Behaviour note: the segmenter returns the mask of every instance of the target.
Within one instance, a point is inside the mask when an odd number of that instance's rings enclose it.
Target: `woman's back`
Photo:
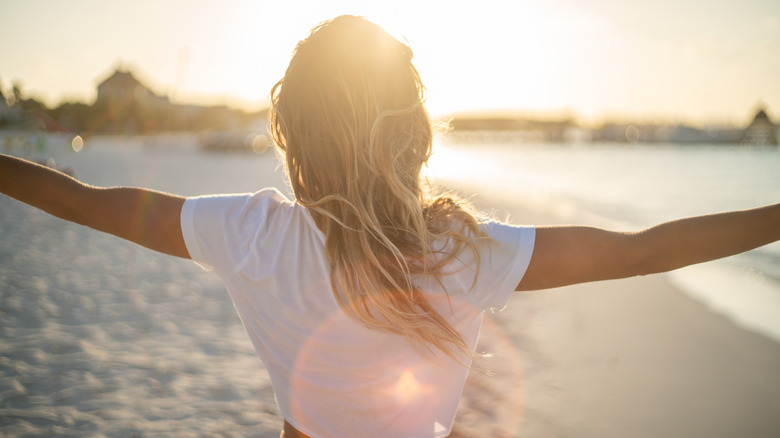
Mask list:
[[[305,207],[287,200],[275,190],[264,190],[255,194],[196,198],[188,199],[182,211],[183,234],[193,260],[212,267],[223,280],[254,346],[269,372],[281,413],[297,429],[311,436],[346,436],[358,430],[366,436],[445,436],[449,433],[471,359],[463,355],[461,363],[434,347],[425,354],[414,347],[405,336],[390,331],[367,327],[343,311],[334,295],[324,236]],[[491,261],[484,264],[475,284],[474,255],[466,251],[461,258],[448,264],[440,283],[435,278],[418,276],[414,280],[431,305],[464,337],[470,349],[475,347],[484,309],[504,306],[527,267],[533,245],[533,229],[513,227],[493,222],[484,226],[498,241],[480,245],[481,256]]]

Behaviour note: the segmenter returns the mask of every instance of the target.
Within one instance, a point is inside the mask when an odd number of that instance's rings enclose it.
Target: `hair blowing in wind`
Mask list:
[[[413,282],[418,274],[441,278],[443,267],[465,249],[474,250],[474,238],[483,236],[475,216],[464,204],[449,196],[433,196],[420,171],[431,155],[432,128],[430,119],[423,105],[423,87],[418,73],[412,63],[412,50],[378,26],[359,17],[343,16],[320,24],[297,46],[285,75],[272,89],[271,131],[275,141],[285,157],[288,175],[297,200],[311,211],[317,225],[325,235],[334,293],[341,307],[349,314],[370,327],[404,334],[417,349],[426,350],[433,346],[454,357],[461,353],[468,354],[468,348],[461,335],[434,310]],[[445,249],[432,246],[435,242],[449,242]]]

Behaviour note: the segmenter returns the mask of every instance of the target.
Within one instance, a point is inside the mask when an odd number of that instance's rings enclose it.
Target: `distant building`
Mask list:
[[[763,108],[760,108],[750,125],[746,128],[742,142],[743,144],[754,145],[778,145],[778,126],[772,123],[768,116]]]
[[[124,71],[118,68],[113,74],[98,84],[97,91],[97,99],[96,104],[102,104],[107,103],[115,105],[120,105],[127,104],[131,102],[142,103],[168,103],[168,96],[158,96],[142,83],[129,71]]]
[[[262,126],[264,130],[267,123],[267,112],[248,113],[222,105],[206,106],[172,103],[166,95],[159,95],[142,82],[131,71],[118,68],[97,85],[97,98],[95,103],[90,109],[92,116],[87,129],[96,132],[132,134],[148,134],[169,131],[244,131],[256,126]]]
[[[165,112],[170,112],[172,106],[167,96],[158,95],[140,81],[129,71],[118,68],[111,75],[97,85],[97,99],[93,107],[103,116],[94,119],[92,129],[98,131],[116,133],[146,133],[156,131]]]

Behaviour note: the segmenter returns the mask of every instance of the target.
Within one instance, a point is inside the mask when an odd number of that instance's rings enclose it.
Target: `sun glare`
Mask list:
[[[422,394],[423,390],[423,386],[418,382],[414,375],[414,373],[409,370],[405,370],[401,375],[394,387],[393,394],[402,404],[408,404]]]
[[[439,138],[434,142],[432,155],[427,164],[422,170],[422,176],[433,182],[455,179],[468,179],[473,175],[477,175],[485,171],[474,151],[470,151],[465,149],[456,149],[448,146]]]

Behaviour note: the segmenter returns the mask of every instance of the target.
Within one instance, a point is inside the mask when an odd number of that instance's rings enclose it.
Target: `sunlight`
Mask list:
[[[294,46],[317,22],[343,14],[364,15],[398,38],[409,42],[427,91],[429,113],[444,117],[454,112],[510,109],[549,111],[569,110],[596,121],[611,114],[683,117],[703,122],[710,119],[741,120],[758,98],[769,107],[780,107],[777,81],[780,21],[777,9],[756,7],[745,1],[714,6],[699,1],[673,6],[671,2],[645,2],[631,5],[615,0],[595,2],[485,0],[479,3],[402,0],[390,2],[370,2],[355,0],[273,2],[230,0],[223,2],[109,2],[48,2],[46,8],[35,7],[36,2],[10,2],[0,16],[4,61],[0,90],[7,96],[16,81],[23,85],[23,95],[53,106],[63,101],[94,99],[95,81],[119,63],[139,68],[160,95],[171,92],[176,103],[226,104],[255,111],[266,107],[271,86],[283,75]],[[137,26],[115,26],[111,16],[121,16],[126,23],[146,23],[147,32],[137,32]],[[94,23],[88,32],[67,27],[73,23]],[[48,41],[56,41],[75,50],[57,51]],[[35,28],[37,38],[13,38]],[[703,10],[713,12],[706,21],[700,18]]]
[[[432,11],[439,18],[435,27],[426,21],[405,20],[396,25],[408,38],[415,55],[415,62],[427,89],[427,106],[430,114],[442,116],[461,111],[536,107],[551,108],[550,95],[557,92],[551,85],[551,79],[559,75],[565,54],[556,52],[566,47],[554,30],[549,13],[539,3],[487,2],[480,5],[487,13],[475,21],[473,8],[456,7]]]
[[[394,396],[403,404],[408,404],[423,393],[423,386],[418,382],[413,373],[409,370],[405,370],[401,375],[398,381],[394,386],[393,391]]]
[[[462,148],[457,150],[445,145],[440,141],[434,141],[433,152],[426,166],[424,166],[421,172],[422,176],[433,182],[455,179],[462,180],[468,180],[470,176],[477,175],[484,175],[484,169],[474,152]]]
[[[432,115],[444,115],[467,109],[507,107],[507,96],[516,95],[514,106],[550,106],[550,94],[556,90],[547,83],[559,75],[565,46],[559,33],[562,29],[553,25],[549,12],[540,4],[488,1],[480,6],[490,13],[475,21],[473,8],[459,5],[449,5],[445,8],[436,3],[401,0],[390,3],[349,1],[314,3],[287,22],[285,26],[273,26],[273,40],[267,39],[272,31],[257,22],[258,17],[289,16],[286,5],[248,4],[243,14],[232,17],[233,37],[229,43],[221,42],[224,65],[242,67],[232,70],[229,94],[248,101],[264,99],[274,81],[260,81],[260,77],[281,78],[295,44],[306,36],[308,31],[320,21],[344,14],[361,15],[381,26],[397,39],[410,45],[414,53],[414,62],[428,91],[426,104]],[[432,25],[430,17],[436,17],[436,26]]]

